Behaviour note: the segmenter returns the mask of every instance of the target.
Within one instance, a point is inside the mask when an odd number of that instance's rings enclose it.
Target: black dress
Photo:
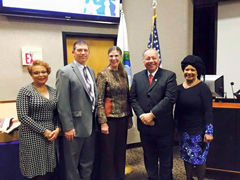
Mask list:
[[[213,135],[213,124],[212,101],[212,96],[211,92],[206,84],[202,82],[192,87],[185,89],[182,84],[178,86],[178,97],[175,110],[175,118],[179,133],[179,140],[181,157],[183,160],[195,165],[200,165],[205,163],[209,149],[210,143],[203,143],[203,138],[205,134]]]
[[[52,131],[56,129],[59,125],[58,119],[56,115],[56,90],[48,86],[47,87],[49,94],[49,99],[45,98],[31,83],[27,86],[22,88],[21,89],[18,94],[16,103],[17,109],[18,117],[21,123],[19,130],[19,151],[20,165],[21,173],[28,178],[32,178],[39,175],[44,175],[48,172],[53,172],[56,164],[55,141],[49,141],[44,137],[44,133],[47,128]]]

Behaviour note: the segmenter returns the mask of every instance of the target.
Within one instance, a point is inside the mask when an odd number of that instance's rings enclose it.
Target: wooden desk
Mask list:
[[[17,130],[15,130],[9,134],[5,133],[1,133],[0,131],[0,143],[7,142],[15,141],[19,140],[19,131]]]
[[[218,102],[213,102],[213,108],[227,108],[236,109],[240,109],[240,103],[232,103]]]
[[[209,154],[207,161],[207,170],[214,171],[218,171],[231,173],[240,174],[240,103],[230,103],[214,102],[213,104],[214,124],[213,122],[214,130],[214,139],[210,146]]]

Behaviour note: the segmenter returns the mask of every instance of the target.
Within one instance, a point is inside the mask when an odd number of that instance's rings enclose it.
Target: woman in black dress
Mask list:
[[[34,81],[30,84],[24,87],[19,91],[16,104],[18,117],[21,123],[19,130],[19,151],[20,165],[21,173],[25,176],[32,179],[37,180],[43,180],[50,179],[50,173],[48,172],[53,172],[56,165],[55,140],[58,135],[60,130],[59,125],[58,118],[56,118],[56,90],[46,85],[51,69],[48,64],[39,60],[35,60],[32,65],[28,67],[29,73]]]
[[[175,110],[175,116],[176,122],[178,129],[181,158],[184,160],[185,170],[186,170],[187,180],[192,180],[192,174],[195,166],[197,171],[198,180],[203,180],[205,173],[206,164],[206,160],[209,148],[210,143],[213,139],[213,124],[212,101],[212,95],[210,90],[205,83],[200,81],[200,77],[205,75],[205,67],[201,57],[190,55],[185,57],[181,64],[184,74],[185,82],[178,86],[178,97]]]

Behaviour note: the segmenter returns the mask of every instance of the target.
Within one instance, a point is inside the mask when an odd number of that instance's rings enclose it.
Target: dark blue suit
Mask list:
[[[130,99],[131,105],[138,118],[138,129],[140,132],[141,141],[144,151],[144,156],[145,166],[150,180],[151,179],[155,179],[168,180],[172,179],[172,158],[173,138],[174,124],[172,112],[173,108],[177,98],[177,89],[176,76],[173,72],[159,68],[158,68],[151,85],[149,85],[148,78],[147,70],[144,70],[134,75],[133,82],[130,92]],[[154,117],[155,124],[154,126],[144,125],[139,118],[139,116],[145,113],[149,113],[150,111],[154,114],[155,118]],[[160,172],[158,176],[158,157],[160,160]]]

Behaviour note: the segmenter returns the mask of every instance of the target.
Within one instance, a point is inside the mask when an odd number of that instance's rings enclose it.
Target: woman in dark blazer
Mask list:
[[[127,129],[132,127],[132,114],[131,109],[129,103],[129,89],[127,75],[121,63],[122,57],[122,52],[120,48],[115,46],[111,46],[108,52],[109,66],[105,69],[98,73],[97,81],[98,93],[98,120],[101,126],[100,144],[101,148],[101,161],[100,170],[101,174],[100,179],[105,180],[117,180],[124,179],[125,167],[126,146],[127,136]]]

